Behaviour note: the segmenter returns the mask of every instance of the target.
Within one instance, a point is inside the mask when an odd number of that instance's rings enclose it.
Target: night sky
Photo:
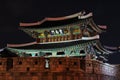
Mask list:
[[[5,0],[0,2],[0,46],[1,48],[5,47],[7,43],[24,43],[33,41],[35,39],[33,39],[29,36],[23,32],[19,30],[19,22],[34,22],[40,20],[41,20],[46,17],[53,17],[64,16],[69,15],[74,13],[79,12],[84,9],[87,13],[92,12],[93,12],[93,18],[95,23],[100,25],[104,25],[108,26],[107,31],[101,35],[101,39],[100,40],[102,44],[109,46],[118,47],[120,44],[120,25],[119,27],[120,19],[120,11],[119,6],[120,8],[120,4],[119,2],[103,0],[64,0],[63,1],[61,0],[39,0]],[[117,52],[109,56],[109,61],[110,63],[119,64],[120,62],[120,53]]]

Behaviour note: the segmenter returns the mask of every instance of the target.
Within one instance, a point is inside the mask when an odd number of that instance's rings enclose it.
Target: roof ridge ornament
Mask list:
[[[84,11],[80,11],[82,12],[78,13],[78,19],[81,19],[81,16],[83,16],[87,13]]]

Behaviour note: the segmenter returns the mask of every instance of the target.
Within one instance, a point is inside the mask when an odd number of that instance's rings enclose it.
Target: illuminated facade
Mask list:
[[[8,76],[8,79],[7,77],[3,80],[24,80],[28,79],[33,80],[118,80],[116,71],[117,70],[117,66],[104,63],[104,62],[108,61],[107,60],[106,56],[114,52],[108,50],[103,47],[99,40],[99,34],[106,31],[106,26],[102,26],[98,25],[95,24],[92,18],[92,13],[86,14],[84,13],[86,12],[80,12],[75,14],[63,17],[51,18],[49,17],[37,22],[31,23],[20,23],[20,29],[22,30],[35,39],[35,41],[33,42],[22,44],[8,44],[6,49],[18,55],[20,57],[10,58],[5,58],[1,59],[1,64],[0,68],[3,73],[4,73],[3,76]],[[10,71],[7,74],[6,71]],[[1,65],[4,63],[6,65]],[[1,76],[0,79],[2,79]]]
[[[16,53],[20,56],[32,56],[32,57],[36,56],[55,57],[66,57],[64,56],[73,57],[86,57],[86,55],[89,55],[93,57],[91,58],[97,59],[100,55],[100,57],[105,59],[104,56],[101,55],[106,54],[112,53],[111,52],[103,48],[99,40],[99,34],[105,31],[106,27],[107,26],[99,26],[95,24],[92,18],[92,13],[90,13],[86,15],[83,15],[85,14],[81,12],[75,14],[63,17],[53,18],[46,18],[38,22],[32,23],[20,23],[21,28],[20,29],[22,30],[32,37],[36,39],[36,41],[34,42],[23,44],[18,45],[12,44],[8,44],[9,50]],[[96,55],[98,54],[99,56]]]

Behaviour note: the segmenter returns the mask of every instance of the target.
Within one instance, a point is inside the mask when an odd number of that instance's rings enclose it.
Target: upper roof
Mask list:
[[[51,21],[52,22],[56,22],[57,21],[58,22],[59,20],[60,23],[69,22],[73,21],[73,22],[79,19],[85,19],[91,17],[93,14],[91,12],[87,14],[84,13],[86,12],[82,12],[82,11],[68,16],[58,17],[47,17],[40,21],[30,23],[26,23],[22,22],[20,24],[21,27],[25,27],[36,26],[40,25],[46,22],[47,22],[48,25],[49,20],[52,25]],[[66,20],[68,21],[65,21]],[[65,24],[66,24],[67,23],[65,23]]]

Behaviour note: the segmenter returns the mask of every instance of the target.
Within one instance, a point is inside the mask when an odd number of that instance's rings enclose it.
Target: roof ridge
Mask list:
[[[40,25],[45,22],[48,21],[57,21],[71,19],[77,17],[79,18],[77,19],[84,19],[92,16],[93,15],[92,12],[88,13],[89,14],[83,15],[86,13],[82,12],[79,12],[71,15],[59,17],[46,17],[40,21],[30,23],[26,23],[22,22],[19,24],[21,27],[25,27],[30,26]]]

